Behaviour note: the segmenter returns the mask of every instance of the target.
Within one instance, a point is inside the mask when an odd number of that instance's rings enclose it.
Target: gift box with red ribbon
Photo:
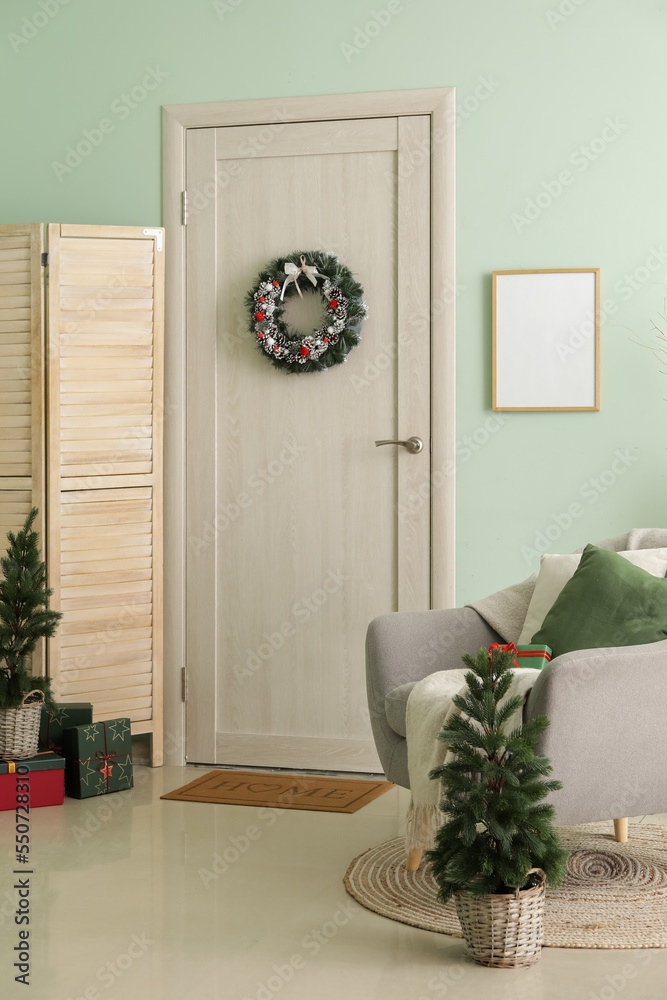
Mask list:
[[[66,728],[93,723],[93,705],[89,703],[57,703],[52,712],[44,708],[41,714],[39,739],[40,747],[62,755],[63,742],[62,738],[63,730]]]
[[[67,795],[76,798],[86,798],[123,790],[133,786],[131,727],[129,718],[119,718],[63,729],[63,752],[66,759],[65,790]]]
[[[541,669],[547,665],[552,659],[552,649],[546,645],[521,645],[517,646],[516,663],[519,668],[530,668]]]
[[[62,805],[64,798],[64,776],[65,760],[54,752],[44,751],[30,758],[14,761],[0,760],[0,810],[16,810],[17,804],[28,805],[30,809],[43,806]]]

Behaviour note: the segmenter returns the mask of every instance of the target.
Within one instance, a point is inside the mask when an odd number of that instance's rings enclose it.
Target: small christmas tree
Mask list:
[[[527,887],[529,870],[534,867],[542,868],[553,886],[563,881],[568,853],[562,848],[552,822],[555,809],[542,801],[548,792],[561,788],[561,782],[543,779],[553,771],[548,758],[534,754],[538,737],[550,724],[546,716],[539,716],[506,734],[502,727],[523,704],[523,695],[511,697],[500,703],[509,690],[513,677],[515,645],[494,645],[487,651],[481,648],[474,659],[469,653],[463,656],[464,663],[472,669],[466,676],[468,691],[465,697],[458,695],[452,700],[463,715],[453,716],[438,737],[447,743],[453,759],[432,771],[430,777],[441,780],[445,794],[440,807],[448,817],[436,836],[436,847],[426,854],[439,887],[439,899],[445,903],[456,891],[464,890],[475,896],[508,892]]]
[[[53,592],[46,587],[46,567],[39,555],[39,535],[31,529],[38,512],[34,507],[27,518],[22,529],[16,534],[9,532],[7,536],[9,543],[6,556],[0,559],[3,577],[0,583],[0,709],[18,708],[27,692],[35,689],[44,691],[47,703],[51,703],[49,678],[31,676],[27,669],[27,661],[42,637],[53,637],[62,614],[48,609],[48,600]]]

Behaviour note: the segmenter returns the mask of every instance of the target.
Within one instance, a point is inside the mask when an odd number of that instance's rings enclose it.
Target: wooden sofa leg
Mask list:
[[[622,818],[620,819],[614,819],[614,832],[615,840],[620,843],[628,842],[628,818]]]
[[[413,872],[418,870],[422,857],[423,851],[419,848],[410,848],[406,861],[406,867],[408,871]]]

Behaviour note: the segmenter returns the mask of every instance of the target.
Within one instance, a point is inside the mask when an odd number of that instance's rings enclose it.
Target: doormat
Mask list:
[[[214,770],[173,791],[161,796],[162,799],[303,810],[342,813],[354,813],[373,800],[395,786],[391,782],[329,777],[299,776],[284,774],[268,774],[240,771]]]

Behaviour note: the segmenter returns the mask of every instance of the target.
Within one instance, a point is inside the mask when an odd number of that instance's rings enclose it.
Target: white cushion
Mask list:
[[[533,635],[540,629],[547,614],[555,602],[565,584],[574,574],[581,558],[580,554],[546,554],[541,556],[540,568],[534,591],[519,640],[519,644],[530,644]],[[632,563],[657,577],[665,577],[667,573],[667,548],[656,548],[625,551],[617,553]]]

